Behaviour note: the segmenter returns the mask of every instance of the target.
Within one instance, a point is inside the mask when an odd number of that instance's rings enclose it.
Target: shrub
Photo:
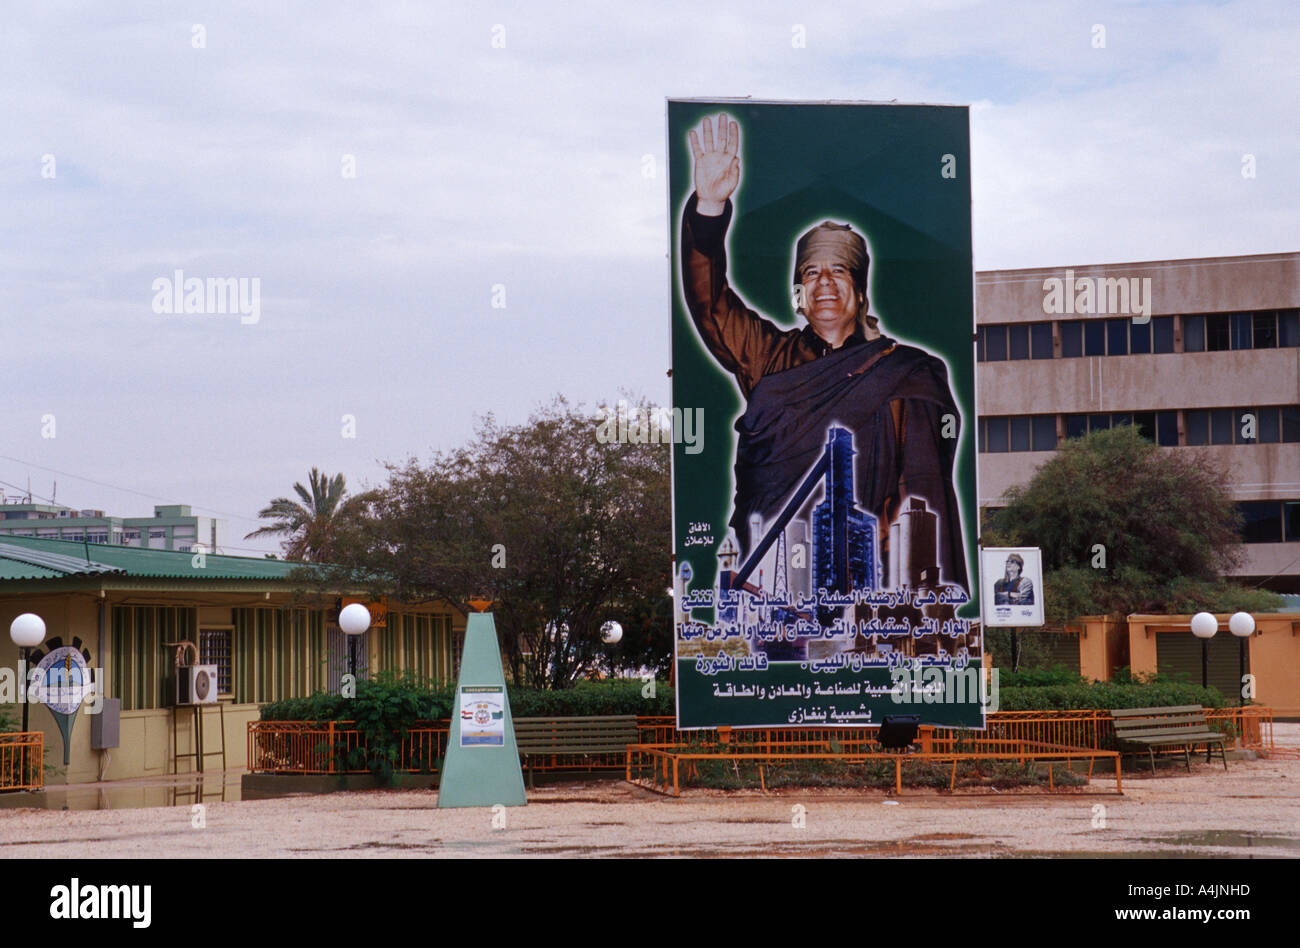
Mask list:
[[[450,684],[428,684],[409,675],[399,676],[385,671],[373,681],[359,680],[356,698],[346,698],[338,694],[319,692],[308,697],[287,699],[266,704],[261,708],[260,719],[264,721],[325,721],[358,720],[359,703],[364,697],[377,699],[381,696],[404,702],[414,716],[405,722],[409,726],[416,721],[450,719],[455,699],[455,686]],[[639,679],[615,679],[606,681],[580,682],[572,689],[557,691],[510,685],[507,690],[513,717],[570,717],[625,714],[654,715],[674,715],[673,689],[665,682],[657,682],[653,699],[642,697],[644,685]]]
[[[999,687],[999,709],[1008,711],[1035,710],[1116,709],[1140,707],[1162,707],[1193,704],[1208,707],[1223,707],[1228,702],[1216,688],[1203,688],[1198,685],[1161,678],[1138,683],[1130,683],[1114,681],[1072,685],[1050,685],[1034,687]]]

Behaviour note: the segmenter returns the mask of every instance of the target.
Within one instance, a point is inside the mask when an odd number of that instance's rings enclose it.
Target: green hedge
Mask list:
[[[1100,682],[1091,684],[1026,687],[999,687],[999,710],[1013,711],[1040,710],[1110,709],[1191,705],[1218,708],[1227,703],[1218,689],[1178,682],[1134,684]]]
[[[429,685],[411,677],[382,674],[374,680],[359,680],[355,698],[319,692],[309,697],[288,699],[269,703],[262,707],[260,717],[262,721],[310,721],[355,720],[370,704],[377,703],[386,708],[398,705],[415,710],[412,720],[443,720],[451,717],[455,690],[453,685]],[[673,689],[664,681],[655,682],[654,697],[642,697],[647,685],[636,679],[580,682],[574,688],[563,691],[539,690],[525,687],[507,686],[512,716],[517,718],[551,716],[569,717],[626,714],[651,715],[674,715]]]
[[[1111,682],[1087,683],[1076,674],[1063,670],[999,673],[999,709],[1004,710],[1108,709],[1199,704],[1208,707],[1224,707],[1228,702],[1218,690],[1160,676],[1134,681],[1124,675]],[[413,678],[382,674],[375,680],[359,680],[355,699],[324,693],[265,704],[260,711],[262,721],[309,721],[391,719],[396,712],[408,726],[416,720],[436,721],[451,718],[455,686],[448,685],[430,686]],[[643,697],[644,684],[638,679],[578,683],[573,689],[555,691],[509,686],[508,691],[513,717],[582,716],[626,714],[673,716],[675,711],[673,690],[666,682],[656,682],[654,697]]]

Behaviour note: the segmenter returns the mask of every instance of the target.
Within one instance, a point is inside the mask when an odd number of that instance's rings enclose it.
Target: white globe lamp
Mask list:
[[[10,629],[11,640],[21,649],[24,670],[23,675],[29,674],[26,666],[30,649],[43,643],[46,633],[46,625],[40,617],[31,613],[22,613],[11,622]],[[30,701],[22,701],[21,728],[24,733],[28,730],[28,713]]]
[[[351,603],[340,611],[338,620],[340,629],[348,636],[349,672],[355,683],[356,677],[356,667],[357,637],[364,633],[370,626],[371,617],[368,609],[362,603]]]
[[[1246,638],[1254,633],[1256,625],[1252,615],[1246,612],[1239,611],[1233,614],[1229,620],[1229,629],[1232,634],[1240,638]]]
[[[1200,612],[1192,617],[1190,625],[1193,635],[1202,639],[1210,639],[1215,635],[1218,629],[1218,621],[1213,614],[1206,612]]]
[[[369,610],[362,603],[352,603],[340,610],[339,619],[339,626],[344,633],[350,635],[359,635],[363,633],[369,628],[371,621]]]
[[[13,620],[10,627],[10,637],[19,648],[31,648],[39,646],[45,640],[46,630],[46,625],[40,617],[31,613],[23,613]]]

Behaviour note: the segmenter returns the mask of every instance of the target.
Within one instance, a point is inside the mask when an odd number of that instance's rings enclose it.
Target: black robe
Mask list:
[[[938,556],[941,583],[958,585],[969,592],[959,506],[952,479],[960,416],[948,386],[946,367],[940,360],[919,349],[883,337],[759,379],[736,426],[739,437],[735,464],[736,494],[731,523],[746,558],[761,538],[749,536],[749,517],[757,512],[769,530],[793,493],[825,450],[828,429],[835,425],[852,430],[855,442],[854,485],[858,505],[878,517],[883,571],[887,577],[889,526],[908,497],[922,498],[939,519]],[[897,402],[897,421],[889,403]],[[946,424],[951,437],[942,437]]]

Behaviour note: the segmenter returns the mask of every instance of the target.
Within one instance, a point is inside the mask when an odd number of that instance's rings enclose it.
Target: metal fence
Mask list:
[[[1084,709],[1055,711],[997,711],[986,716],[986,730],[923,726],[917,735],[920,753],[948,753],[978,741],[1091,750],[1114,750],[1114,724],[1108,710]],[[321,723],[259,721],[248,724],[248,768],[253,772],[295,774],[365,773],[366,742],[350,721]],[[678,731],[671,716],[638,716],[639,744],[687,749],[722,748],[730,754],[751,746],[767,754],[791,754],[815,748],[815,752],[842,752],[844,748],[861,747],[875,740],[877,728],[773,728]],[[1272,709],[1257,707],[1206,709],[1207,722],[1227,735],[1226,747],[1267,751],[1274,749]],[[436,771],[446,750],[450,722],[418,722],[401,742],[395,770],[415,773]],[[537,771],[569,771],[624,770],[628,761],[624,751],[601,754],[539,756],[529,760]]]
[[[44,766],[44,732],[12,732],[0,734],[0,790],[37,790],[43,788]]]

